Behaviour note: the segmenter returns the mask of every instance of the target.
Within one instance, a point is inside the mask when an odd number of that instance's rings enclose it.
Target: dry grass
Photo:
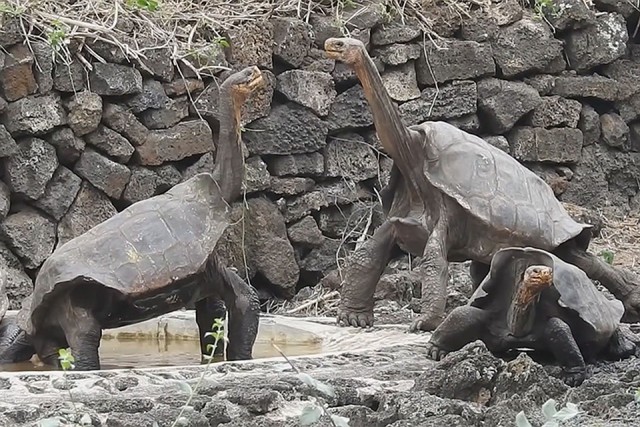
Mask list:
[[[84,50],[98,61],[105,61],[84,43],[98,40],[116,47],[130,60],[140,63],[150,49],[164,48],[168,50],[174,63],[182,63],[200,74],[210,74],[210,70],[194,65],[190,58],[210,52],[212,41],[227,45],[224,39],[226,32],[238,27],[247,22],[264,20],[274,16],[285,16],[296,17],[308,22],[311,14],[331,16],[347,36],[350,21],[376,7],[387,18],[396,18],[422,27],[427,36],[437,38],[431,29],[432,23],[429,13],[424,12],[435,0],[381,0],[375,1],[353,0],[89,0],[0,0],[0,23],[12,17],[18,18],[22,30],[28,41],[45,41],[53,46],[59,59],[67,63]],[[491,0],[438,0],[437,2],[454,13],[463,17],[473,5],[486,7]],[[83,65],[90,67],[86,59]]]
[[[589,250],[595,254],[600,254],[604,251],[610,252],[613,256],[613,265],[628,268],[640,273],[640,214],[618,218],[604,218],[604,224],[599,237],[592,240]]]

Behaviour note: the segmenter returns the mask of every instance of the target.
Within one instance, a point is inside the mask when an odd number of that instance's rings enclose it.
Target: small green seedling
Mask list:
[[[71,370],[75,368],[74,361],[75,363],[75,359],[70,350],[71,349],[66,349],[60,348],[58,351],[59,356],[58,357],[61,366],[64,371]]]
[[[127,4],[129,7],[136,8],[152,12],[156,11],[158,8],[158,1],[156,0],[127,0]]]
[[[612,265],[614,260],[615,255],[613,251],[607,249],[603,250],[602,250],[599,254],[603,259],[606,263]]]

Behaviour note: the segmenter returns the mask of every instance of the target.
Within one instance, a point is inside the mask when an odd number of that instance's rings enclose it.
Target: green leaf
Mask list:
[[[520,411],[516,416],[516,426],[519,427],[532,427],[523,411]]]
[[[301,415],[299,417],[299,421],[302,426],[307,426],[313,424],[318,421],[321,417],[323,413],[322,408],[318,406],[305,406],[302,411]]]
[[[53,417],[51,418],[46,418],[38,421],[37,426],[38,427],[58,427],[62,425],[60,420],[62,419],[59,417]]]
[[[565,407],[560,410],[554,415],[554,419],[561,420],[559,421],[564,421],[568,420],[577,416],[580,412],[576,404],[569,402]]]
[[[336,415],[331,415],[332,420],[336,426],[337,427],[349,427],[349,418]]]
[[[296,375],[302,382],[318,390],[319,391],[332,397],[335,397],[335,392],[333,387],[329,385],[319,381],[313,378],[305,373],[301,372]]]
[[[547,421],[552,420],[557,411],[556,406],[556,401],[553,399],[548,399],[542,406],[542,411],[544,416]]]

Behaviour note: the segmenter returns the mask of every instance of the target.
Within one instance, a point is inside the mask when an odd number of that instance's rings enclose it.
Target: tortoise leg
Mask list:
[[[610,359],[617,360],[625,359],[635,354],[636,348],[636,344],[627,337],[624,334],[618,327],[611,337],[605,349],[605,356]]]
[[[58,321],[64,333],[72,354],[75,360],[75,370],[83,371],[86,370],[100,370],[99,348],[102,332],[101,326],[90,310],[84,307],[75,305],[70,302],[67,310],[61,310],[62,314],[58,316]]]
[[[60,369],[60,365],[58,349],[67,347],[67,344],[50,336],[46,337],[35,337],[33,340],[34,347],[41,362],[48,366],[50,366]]]
[[[28,338],[27,334],[19,327],[14,319],[3,319],[0,323],[0,363],[15,363],[27,361],[35,354],[35,349]]]
[[[489,316],[486,312],[476,307],[466,305],[455,308],[435,330],[432,335],[427,345],[427,352],[430,359],[439,360],[450,352],[458,350],[467,344],[483,337],[483,332],[487,327],[487,323]]]
[[[608,264],[599,257],[577,247],[573,241],[570,241],[560,247],[555,251],[560,258],[580,268],[592,279],[598,281],[614,295],[618,299],[623,302],[625,308],[625,312],[622,320],[629,323],[640,322],[640,277],[630,271],[614,267]]]
[[[542,340],[545,345],[544,348],[551,352],[556,360],[563,366],[563,378],[564,382],[571,386],[579,386],[584,380],[586,376],[586,366],[580,350],[567,323],[558,318],[549,318],[542,334]]]
[[[212,254],[207,263],[205,273],[210,284],[221,297],[229,313],[228,326],[228,343],[226,351],[227,360],[243,360],[252,359],[252,351],[258,331],[260,308],[259,299],[254,288],[239,277],[232,269],[222,266],[217,258],[216,254]]]
[[[345,281],[340,292],[341,296],[338,311],[337,321],[339,325],[344,326],[362,327],[373,326],[373,319],[374,295],[376,286],[382,274],[390,259],[395,242],[393,231],[393,226],[389,221],[385,221],[381,226],[377,228],[373,235],[350,255],[346,270]]]
[[[473,286],[474,292],[490,271],[490,265],[477,261],[473,260],[470,264],[469,271],[471,278]]]
[[[196,318],[196,322],[199,328],[201,351],[201,355],[206,355],[210,356],[211,352],[208,346],[213,345],[215,341],[213,337],[209,336],[205,336],[212,328],[213,321],[218,318],[225,319],[226,315],[226,308],[223,301],[217,297],[209,297],[196,302],[195,306]],[[218,342],[214,350],[213,357],[221,360],[224,353],[224,342]],[[202,361],[206,361],[203,356]]]
[[[424,254],[417,269],[422,278],[421,313],[419,317],[413,321],[410,327],[410,332],[423,331],[429,331],[433,330],[443,321],[447,294],[446,289],[448,278],[447,244],[448,226],[445,216],[441,216],[426,244]]]

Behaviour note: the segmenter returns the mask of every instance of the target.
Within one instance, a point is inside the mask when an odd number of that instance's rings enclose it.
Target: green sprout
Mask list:
[[[607,264],[612,265],[614,260],[615,255],[613,251],[606,249],[601,251],[600,251],[598,255],[600,255]]]
[[[60,348],[58,351],[58,357],[61,366],[64,371],[71,370],[75,368],[74,361],[75,363],[75,359],[71,352],[71,350],[69,349]]]
[[[159,5],[157,0],[127,0],[127,6],[144,10],[151,12],[157,11]]]

